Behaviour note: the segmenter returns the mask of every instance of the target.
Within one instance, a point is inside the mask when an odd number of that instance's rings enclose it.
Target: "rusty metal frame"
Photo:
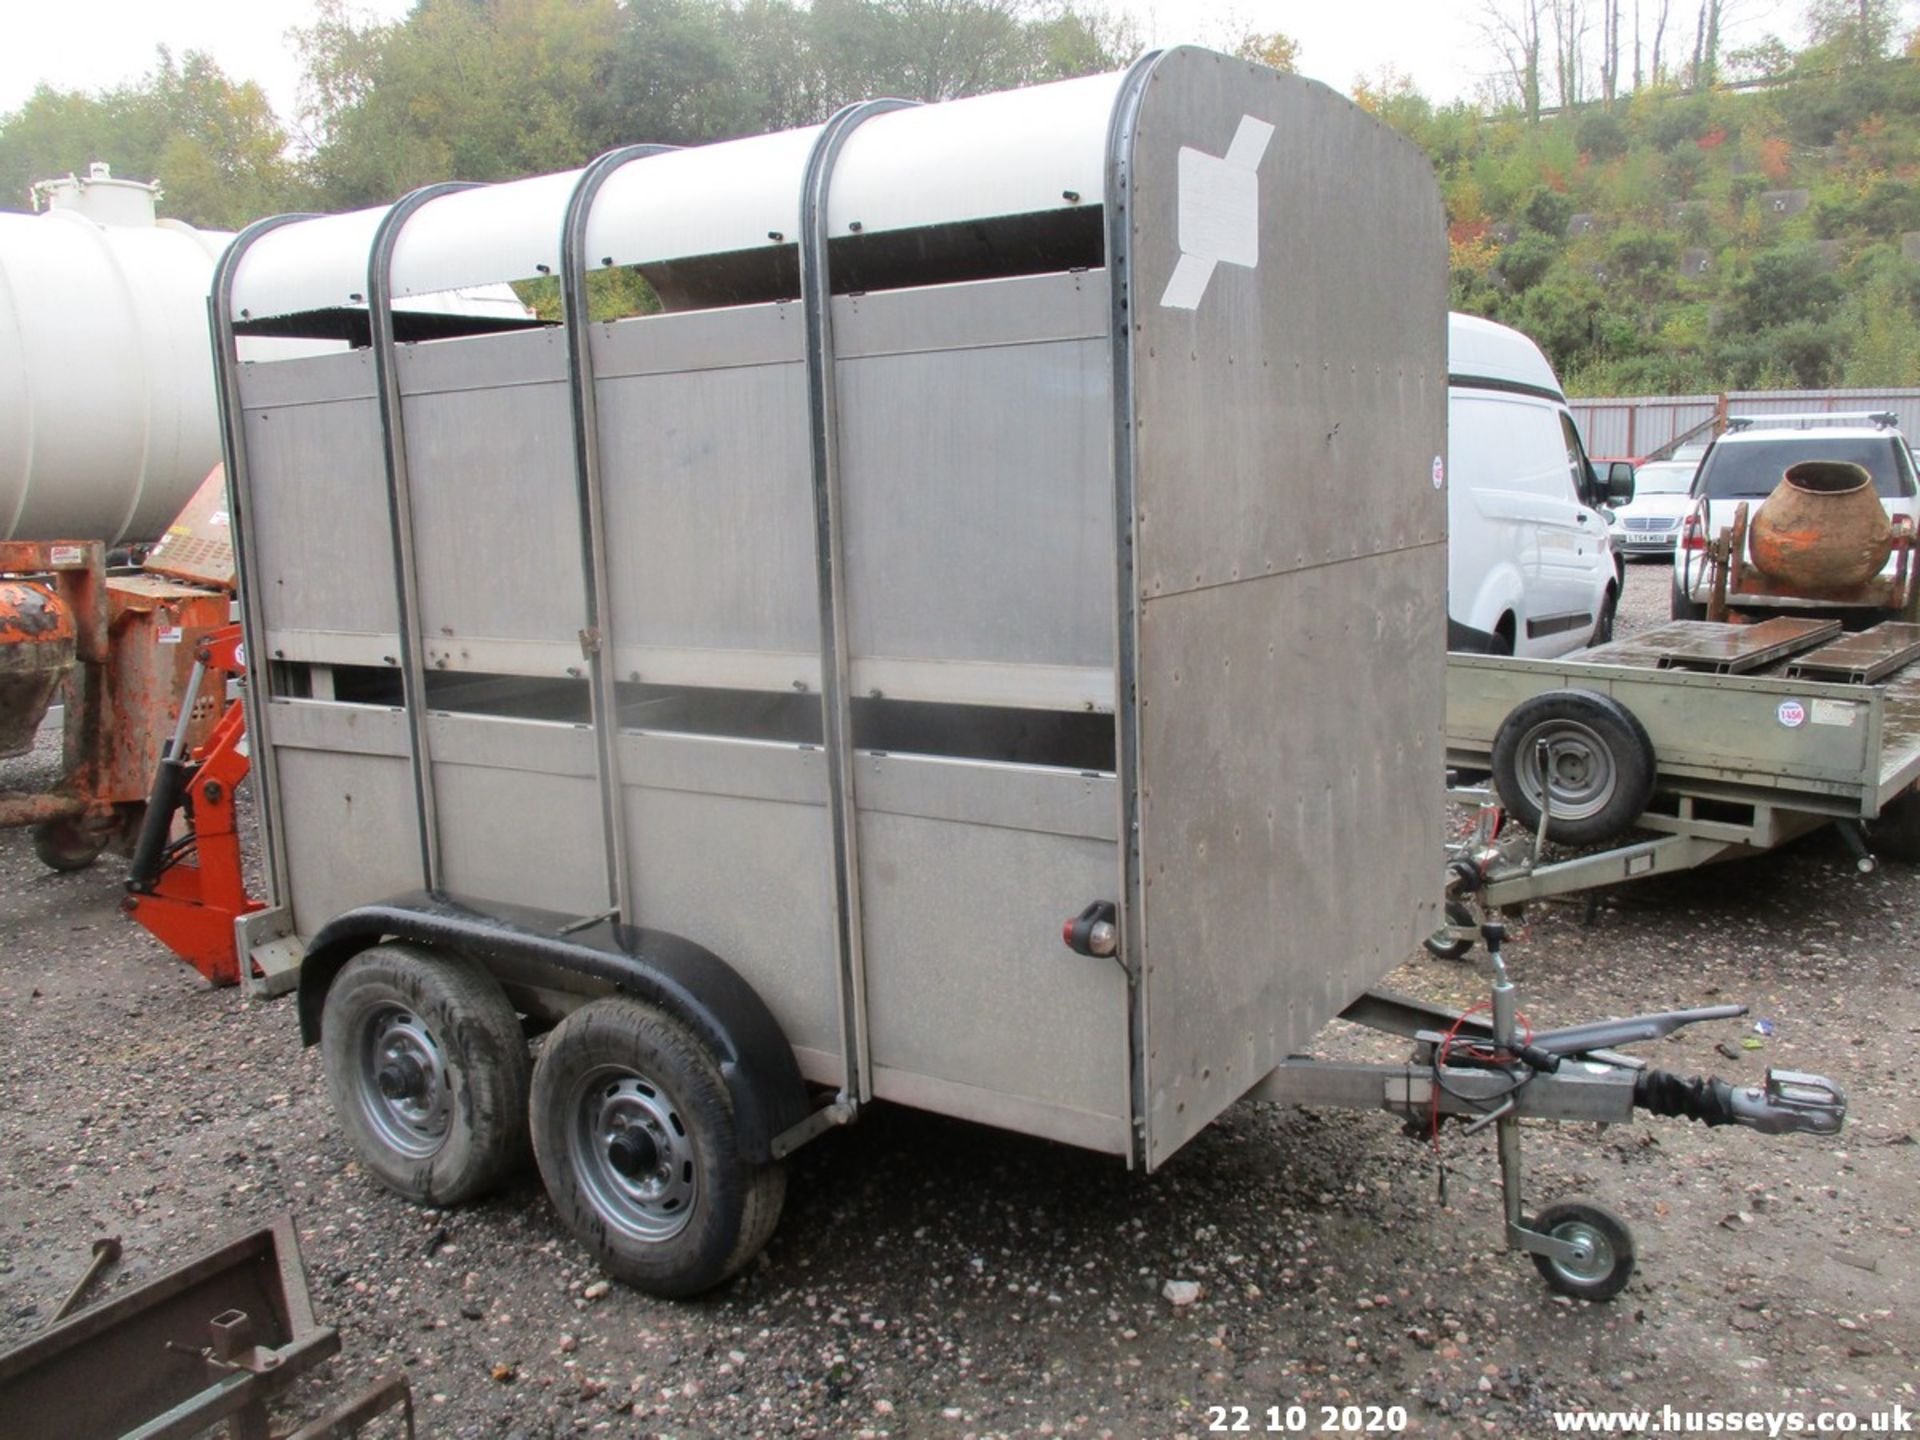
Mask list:
[[[598,194],[612,174],[629,162],[675,149],[662,144],[635,144],[603,154],[580,174],[565,211],[560,259],[560,284],[563,320],[567,334],[568,375],[577,493],[581,525],[585,626],[580,636],[587,667],[609,901],[616,919],[635,922],[627,846],[625,794],[615,738],[618,722],[610,616],[605,601],[609,586],[609,563],[601,474],[596,391],[587,277],[591,265],[585,252],[587,226]]]
[[[816,570],[820,629],[821,697],[835,887],[841,1035],[845,1075],[839,1103],[853,1110],[872,1096],[872,1073],[868,1026],[856,799],[855,795],[844,565],[836,359],[833,333],[829,230],[829,197],[833,170],[846,140],[858,126],[876,115],[911,107],[914,102],[885,98],[846,105],[825,123],[809,155],[802,186],[799,246],[801,298],[805,323]]]
[[[104,543],[96,540],[63,542],[0,541],[0,575],[42,575],[71,615],[74,631],[74,664],[63,687],[65,691],[61,778],[55,788],[44,793],[0,793],[0,827],[16,827],[85,816],[96,807],[95,797],[107,769],[111,735],[110,698],[105,669],[110,659],[110,620],[106,586]]]
[[[338,1437],[355,1433],[373,1419],[396,1408],[401,1411],[407,1440],[413,1440],[416,1434],[415,1415],[410,1383],[404,1372],[384,1377],[357,1395],[331,1408],[288,1434],[282,1440],[334,1440]]]
[[[239,1237],[114,1299],[73,1316],[0,1356],[0,1434],[59,1434],[66,1440],[138,1437],[142,1440],[185,1440],[226,1419],[240,1440],[267,1436],[267,1402],[340,1350],[338,1330],[316,1324],[291,1218],[283,1215],[269,1226]],[[147,1388],[133,1392],[129,1378],[138,1376]]]
[[[401,231],[416,212],[439,197],[479,187],[473,182],[441,182],[416,188],[393,205],[382,218],[370,246],[367,285],[370,342],[384,453],[397,608],[398,645],[409,734],[409,761],[415,795],[423,882],[428,890],[440,889],[441,872],[436,793],[432,769],[425,689],[425,672],[418,629],[420,606],[408,456],[393,317],[391,263]]]

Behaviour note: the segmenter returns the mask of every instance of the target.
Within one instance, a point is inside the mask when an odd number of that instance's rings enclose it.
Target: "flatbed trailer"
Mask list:
[[[1493,791],[1456,787],[1455,799],[1497,804],[1517,826],[1485,818],[1451,855],[1450,899],[1492,909],[1759,853],[1834,823],[1865,871],[1875,867],[1874,850],[1902,859],[1920,858],[1920,829],[1913,790],[1920,777],[1920,626],[1894,621],[1846,634],[1835,621],[1779,617],[1754,626],[1681,620],[1556,661],[1451,654],[1447,682],[1447,762],[1455,775],[1490,775]],[[1548,856],[1542,843],[1542,797],[1548,801],[1544,839],[1581,847],[1578,853]],[[1466,914],[1454,909],[1456,939],[1466,940]]]

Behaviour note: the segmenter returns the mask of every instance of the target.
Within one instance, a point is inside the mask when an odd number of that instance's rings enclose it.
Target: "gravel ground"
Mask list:
[[[1584,904],[1539,907],[1509,950],[1534,1025],[1740,998],[1774,1025],[1764,1040],[1743,1021],[1702,1027],[1652,1047],[1663,1068],[1754,1079],[1768,1063],[1829,1073],[1850,1091],[1853,1120],[1840,1139],[1778,1138],[1658,1120],[1612,1130],[1528,1128],[1530,1202],[1587,1194],[1634,1225],[1642,1269],[1617,1303],[1595,1306],[1554,1298],[1524,1259],[1501,1252],[1491,1135],[1441,1137],[1448,1184],[1441,1201],[1433,1146],[1380,1116],[1239,1106],[1154,1177],[1078,1151],[910,1113],[884,1111],[807,1149],[794,1162],[785,1219],[761,1262],[714,1298],[672,1305],[602,1282],[528,1175],[495,1199],[450,1213],[412,1208],[375,1186],[352,1160],[329,1112],[317,1057],[300,1049],[291,1005],[211,991],[117,912],[119,860],[71,876],[46,873],[21,832],[0,832],[0,1345],[28,1339],[80,1272],[96,1235],[123,1235],[128,1257],[103,1291],[112,1294],[282,1211],[296,1219],[319,1315],[342,1330],[345,1354],[324,1373],[331,1388],[406,1369],[429,1436],[1204,1436],[1210,1406],[1283,1406],[1404,1405],[1414,1433],[1553,1434],[1550,1412],[1587,1407],[1883,1412],[1916,1403],[1915,1144],[1920,1108],[1900,1077],[1920,1032],[1912,929],[1920,876],[1902,865],[1859,877],[1835,841],[1818,837],[1764,858],[1610,893],[1589,920]],[[1480,971],[1419,958],[1389,979],[1392,987],[1463,1005],[1483,998]],[[1665,617],[1665,570],[1632,569],[1622,630]],[[1335,1025],[1322,1053],[1399,1059],[1405,1049]],[[0,764],[0,786],[25,786],[45,774],[46,756]],[[1198,1284],[1191,1304],[1163,1298],[1169,1279]]]

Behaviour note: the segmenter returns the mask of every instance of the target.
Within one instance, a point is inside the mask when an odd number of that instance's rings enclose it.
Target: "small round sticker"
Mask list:
[[[1443,487],[1445,476],[1445,467],[1444,458],[1440,455],[1436,455],[1433,460],[1431,474],[1433,487],[1437,490]]]
[[[1807,713],[1805,707],[1797,700],[1788,699],[1780,702],[1777,711],[1777,718],[1782,726],[1788,728],[1798,728],[1807,721]]]
[[[246,651],[244,642],[238,642],[234,648],[234,658],[237,665],[243,671],[246,667]]]

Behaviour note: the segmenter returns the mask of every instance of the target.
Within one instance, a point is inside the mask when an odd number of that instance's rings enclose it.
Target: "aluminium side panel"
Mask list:
[[[409,775],[405,714],[391,707],[277,700],[261,706],[266,733],[255,742],[273,746],[279,768],[282,802],[278,818],[289,863],[279,900],[291,908],[294,934],[309,936],[346,909],[422,885],[415,807]]]
[[[1434,921],[1441,844],[1446,538],[1439,458],[1445,453],[1447,257],[1443,211],[1430,167],[1415,148],[1326,87],[1202,52],[1176,49],[1159,60],[1146,84],[1131,145],[1135,607],[1141,891],[1130,921],[1143,974],[1146,1165],[1156,1166],[1408,955]]]
[[[719,311],[634,318],[596,327],[593,334],[610,586],[606,604],[617,679],[655,684],[818,692],[819,662],[802,318],[798,305],[774,304]]]
[[[1060,924],[1091,899],[1111,893],[1116,860],[1114,780],[1109,775],[1013,764],[862,751],[856,763],[868,1006],[876,1096],[1112,1153],[1128,1153],[1127,976],[1114,959],[1077,955],[1060,943]]]
[[[638,923],[686,936],[725,958],[769,1005],[809,1078],[828,1084],[841,1073],[833,934],[832,883],[824,756],[817,746],[627,729],[617,737]]]
[[[1109,352],[1105,274],[1097,272],[1042,275],[838,297],[834,300],[849,645],[855,695],[1103,712],[1112,710],[1113,619]]]
[[[429,748],[434,768],[444,888],[465,898],[535,905],[580,916],[597,913],[606,907],[604,876],[596,861],[600,842],[600,814],[590,727],[584,725],[458,713],[432,713],[428,718]]]
[[[392,546],[370,352],[361,350],[240,366],[239,378],[255,545],[245,582],[252,587],[264,621],[264,657],[323,663],[397,665],[397,614],[391,564]]]
[[[572,462],[564,332],[550,328],[401,345],[396,352],[404,416],[419,597],[418,629],[427,669],[562,677],[583,673],[580,631],[585,623],[579,512]]]

